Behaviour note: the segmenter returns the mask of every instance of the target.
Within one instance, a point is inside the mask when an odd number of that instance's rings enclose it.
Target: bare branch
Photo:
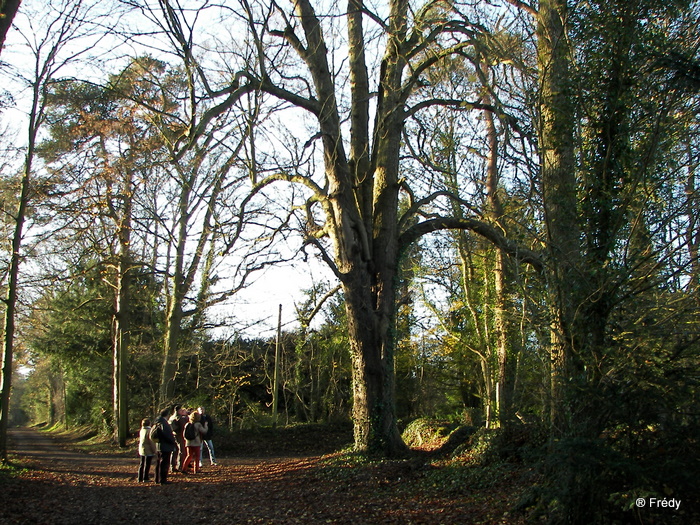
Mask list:
[[[416,224],[404,232],[399,239],[400,250],[405,250],[409,245],[424,235],[437,231],[457,229],[472,231],[488,240],[509,255],[530,265],[537,271],[541,273],[544,269],[544,262],[538,253],[522,247],[504,236],[498,229],[483,221],[470,218],[438,217]]]
[[[318,314],[325,303],[328,300],[332,297],[341,289],[341,285],[337,285],[326,293],[317,303],[309,314],[303,317],[300,312],[299,314],[301,325],[308,326],[316,315]],[[297,311],[299,312],[299,308]]]
[[[413,116],[420,111],[427,108],[437,106],[450,107],[457,110],[464,111],[478,110],[483,111],[488,111],[497,115],[507,124],[520,133],[521,131],[516,118],[503,112],[493,105],[479,102],[454,99],[431,98],[420,102],[409,108],[406,112],[407,117]]]
[[[516,7],[523,10],[529,14],[535,16],[539,13],[536,8],[529,4],[520,0],[506,0],[507,2]]]

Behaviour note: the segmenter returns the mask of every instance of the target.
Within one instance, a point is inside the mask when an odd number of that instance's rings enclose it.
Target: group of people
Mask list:
[[[154,422],[143,418],[139,436],[139,452],[140,462],[138,474],[138,482],[149,482],[150,468],[154,457],[156,458],[155,471],[155,484],[166,484],[169,472],[180,472],[187,474],[191,465],[193,473],[197,474],[202,466],[202,446],[207,448],[211,465],[216,465],[213,441],[213,421],[202,406],[191,411],[180,405],[175,405],[172,410],[164,409]]]

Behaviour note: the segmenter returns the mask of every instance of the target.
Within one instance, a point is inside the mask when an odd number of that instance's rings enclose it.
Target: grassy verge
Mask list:
[[[274,428],[268,427],[231,431],[224,428],[218,428],[213,440],[217,454],[221,457],[232,456],[307,456],[328,454],[343,449],[352,443],[352,426],[345,425],[298,424]],[[89,454],[120,454],[131,455],[138,446],[138,430],[134,431],[128,438],[126,447],[122,448],[118,447],[111,436],[101,434],[89,427],[76,427],[67,429],[61,425],[51,426],[37,426],[38,430],[49,434],[60,446]]]
[[[10,455],[8,459],[8,463],[0,463],[0,490],[8,484],[13,482],[16,478],[29,471],[20,459],[13,455]]]

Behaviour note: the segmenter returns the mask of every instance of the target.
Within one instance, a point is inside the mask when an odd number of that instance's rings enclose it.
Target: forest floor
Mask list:
[[[394,461],[354,463],[341,453],[320,455],[306,454],[302,456],[267,454],[263,457],[220,457],[216,466],[205,465],[198,475],[173,474],[165,486],[136,482],[138,463],[133,447],[129,452],[114,450],[81,451],[79,435],[50,433],[27,428],[9,430],[11,468],[3,467],[0,473],[0,524],[96,524],[111,523],[192,524],[313,524],[519,524],[524,521],[512,509],[522,490],[523,472],[502,474],[496,487],[491,483],[454,490],[436,485],[428,471],[441,468],[424,462]],[[323,443],[323,436],[317,436],[317,443]]]

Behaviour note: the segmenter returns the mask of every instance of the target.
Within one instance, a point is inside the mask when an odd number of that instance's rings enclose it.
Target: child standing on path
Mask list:
[[[139,437],[139,450],[140,464],[138,474],[138,482],[145,482],[149,481],[150,468],[153,457],[156,453],[156,446],[150,437],[151,423],[149,419],[143,419]]]

